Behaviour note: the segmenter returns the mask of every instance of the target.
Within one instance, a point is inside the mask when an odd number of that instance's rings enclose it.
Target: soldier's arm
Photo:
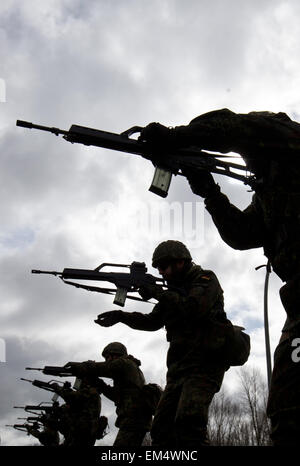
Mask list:
[[[194,119],[186,126],[180,126],[170,129],[170,139],[176,147],[187,147],[193,145],[203,149],[222,152],[224,153],[233,151],[241,154],[246,153],[257,152],[269,156],[274,156],[274,149],[282,147],[286,150],[299,151],[300,145],[300,127],[298,123],[292,121],[286,114],[282,113],[275,114],[270,112],[251,112],[247,114],[237,114],[225,108],[220,110],[212,111],[199,116]]]
[[[212,111],[199,116],[193,119],[188,125],[184,125],[168,128],[157,123],[151,123],[142,130],[141,135],[141,139],[155,146],[165,147],[182,148],[193,146],[208,150],[222,152],[239,151],[245,148],[245,143],[250,141],[257,137],[257,131],[253,130],[251,125],[247,124],[245,115],[237,114],[227,109]]]
[[[121,357],[114,360],[102,362],[88,361],[80,363],[69,363],[72,367],[73,372],[77,377],[91,379],[95,377],[105,377],[114,379],[122,373],[124,369],[124,364]]]
[[[239,210],[236,206],[232,205],[226,196],[219,191],[215,196],[209,197],[205,199],[205,204],[206,208],[211,215],[214,223],[216,226],[223,240],[232,248],[242,250],[261,247],[263,246],[265,229],[262,217],[257,208],[254,201],[243,211]]]
[[[101,379],[99,379],[97,384],[96,387],[100,394],[103,394],[104,396],[112,401],[115,401],[116,397],[115,391],[114,387],[113,387],[105,382]]]
[[[77,391],[69,389],[66,389],[62,387],[59,387],[56,392],[65,402],[69,404],[74,402],[78,399],[79,395],[79,394]]]
[[[165,323],[163,314],[160,310],[156,305],[150,314],[144,314],[137,312],[130,313],[119,310],[113,311],[109,311],[99,314],[95,322],[101,326],[106,327],[114,325],[120,322],[125,324],[134,329],[149,331],[155,331],[163,327]],[[155,286],[155,290],[157,287],[160,291],[160,287]]]
[[[153,145],[162,148],[185,148],[191,146],[195,146],[203,149],[225,153],[233,151],[242,154],[251,154],[257,156],[274,157],[274,149],[283,149],[292,155],[298,154],[300,149],[300,124],[293,121],[284,113],[260,112],[251,112],[247,114],[237,114],[225,108],[203,114],[195,118],[187,125],[178,126],[173,128],[168,128],[157,123],[151,123],[141,131],[141,139]]]
[[[178,126],[170,129],[173,139],[173,144],[178,148],[193,146],[213,151],[226,152],[234,151],[240,145],[238,142],[243,132],[244,125],[239,115],[227,109],[220,110],[214,111],[198,116],[187,125]]]
[[[154,331],[158,330],[163,327],[165,323],[164,320],[164,316],[159,307],[155,306],[150,314],[144,314],[137,312],[122,312],[120,317],[120,321],[128,326],[133,329],[148,331]]]

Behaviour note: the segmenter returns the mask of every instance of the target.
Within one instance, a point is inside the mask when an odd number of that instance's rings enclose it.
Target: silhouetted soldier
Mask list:
[[[203,114],[191,121],[189,125],[172,128],[167,128],[157,123],[150,124],[142,132],[141,139],[160,149],[174,147],[174,148],[194,146],[203,149],[225,153],[232,151],[239,153],[244,159],[249,170],[255,175],[254,194],[251,204],[243,211],[232,205],[208,172],[192,170],[185,171],[193,192],[205,198],[205,205],[210,214],[224,241],[233,248],[242,250],[262,247],[274,270],[285,284],[280,290],[280,297],[287,314],[287,319],[283,328],[281,338],[274,355],[274,366],[268,404],[268,413],[272,423],[272,438],[275,445],[298,445],[300,430],[300,365],[292,360],[292,343],[295,338],[300,336],[300,313],[299,309],[300,297],[300,124],[293,121],[284,113],[256,112],[245,114],[236,114],[226,109]]]
[[[57,428],[57,420],[50,415],[45,415],[40,419],[43,425],[43,429],[41,431],[40,428],[41,426],[37,423],[35,423],[31,426],[27,426],[27,432],[31,435],[38,439],[42,446],[59,446],[59,434]]]
[[[207,330],[216,323],[227,322],[223,304],[223,291],[214,273],[192,263],[192,259],[190,253],[184,244],[178,241],[168,240],[158,245],[153,254],[153,267],[157,268],[172,289],[164,291],[158,286],[146,286],[140,289],[140,295],[146,299],[153,297],[159,301],[150,314],[134,312],[112,311],[103,313],[98,316],[98,323],[103,326],[109,326],[121,322],[134,329],[153,331],[165,327],[167,339],[170,344],[167,357],[167,384],[159,403],[154,417],[151,435],[154,446],[162,448],[195,448],[208,445],[207,431],[208,409],[214,395],[220,389],[225,371],[228,367],[221,358],[216,358],[214,351],[215,341],[209,341]]]
[[[98,390],[115,403],[117,417],[115,425],[119,428],[119,430],[113,445],[120,447],[140,447],[146,433],[150,430],[152,418],[152,415],[147,406],[143,389],[145,382],[144,376],[139,367],[142,363],[132,356],[127,354],[127,349],[122,343],[116,342],[112,342],[104,348],[102,354],[106,362],[97,362],[89,361],[81,363],[70,362],[66,366],[71,367],[74,374],[80,378],[85,377],[92,379],[98,377],[107,377],[113,379],[114,385],[110,386],[100,379],[95,384]]]
[[[99,434],[99,420],[101,408],[101,400],[98,392],[96,388],[89,384],[88,380],[82,380],[79,390],[75,390],[68,386],[61,387],[57,384],[51,384],[55,388],[55,392],[66,402],[61,408],[60,423],[59,428],[65,439],[63,445],[66,446],[93,446]]]

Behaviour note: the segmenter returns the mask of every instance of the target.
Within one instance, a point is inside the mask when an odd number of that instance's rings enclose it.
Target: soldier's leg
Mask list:
[[[274,354],[274,364],[268,401],[267,413],[271,421],[271,438],[275,446],[289,445],[298,446],[300,435],[300,362],[293,358],[294,346],[292,346],[293,338],[287,337],[279,343]],[[296,335],[295,328],[293,334]]]
[[[215,393],[220,389],[224,375],[224,369],[214,372],[191,376],[185,379],[177,410],[175,422],[175,426],[177,442],[177,448],[197,448],[209,445],[207,432],[208,414],[209,406]]]
[[[300,408],[299,408],[294,410],[294,411],[290,409],[285,412],[283,410],[276,415],[272,416],[271,420],[272,426],[272,431],[271,436],[274,446],[299,446],[300,431],[299,420],[300,412]]]
[[[136,448],[140,447],[146,434],[146,430],[144,429],[138,429],[128,428],[122,427],[124,428],[120,428],[113,444],[114,447],[127,447]]]
[[[280,297],[288,317],[290,329],[283,332],[280,342],[275,351],[274,356],[274,365],[268,402],[267,413],[271,420],[271,436],[274,445],[298,445],[300,428],[300,362],[297,357],[296,349],[297,340],[300,336],[300,325],[298,321],[300,317],[300,276],[298,273],[280,289]]]
[[[161,448],[176,448],[176,441],[174,425],[177,407],[181,392],[181,385],[179,385],[168,383],[165,389],[157,407],[153,421],[151,432],[152,444],[153,446]]]

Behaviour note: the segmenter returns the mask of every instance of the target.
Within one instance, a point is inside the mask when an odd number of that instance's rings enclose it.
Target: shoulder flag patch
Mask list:
[[[208,276],[205,275],[201,276],[201,279],[209,280],[212,279]]]

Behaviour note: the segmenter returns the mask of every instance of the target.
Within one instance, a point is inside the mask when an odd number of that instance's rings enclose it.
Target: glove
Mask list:
[[[123,312],[119,310],[115,311],[109,311],[99,314],[97,318],[97,319],[93,321],[103,327],[108,327],[112,326],[121,321],[121,317]]]
[[[213,177],[209,171],[203,170],[183,169],[183,173],[186,177],[194,194],[196,194],[204,198],[212,197],[220,192],[220,186],[215,182]]]
[[[84,373],[85,371],[85,363],[75,362],[68,362],[64,367],[71,370],[72,374],[73,375],[80,378]]]
[[[98,392],[98,393],[102,393],[105,388],[107,388],[107,384],[101,379],[98,379],[97,377],[96,383],[95,381],[94,385],[96,388]]]
[[[93,369],[95,365],[95,361],[92,361],[88,360],[90,361],[80,362],[68,362],[64,367],[71,370],[72,374],[73,375],[79,378],[79,379],[88,378],[90,374],[90,371],[93,370]]]
[[[164,147],[172,145],[174,142],[174,135],[172,129],[169,128],[158,123],[153,122],[148,125],[144,128],[142,130],[138,140],[142,142],[146,142],[150,145],[154,147]]]
[[[140,287],[138,291],[143,300],[149,300],[150,298],[154,298],[158,300],[159,300],[164,290],[163,290],[161,286],[156,285],[152,285],[148,284],[150,285],[144,285],[141,287]]]

